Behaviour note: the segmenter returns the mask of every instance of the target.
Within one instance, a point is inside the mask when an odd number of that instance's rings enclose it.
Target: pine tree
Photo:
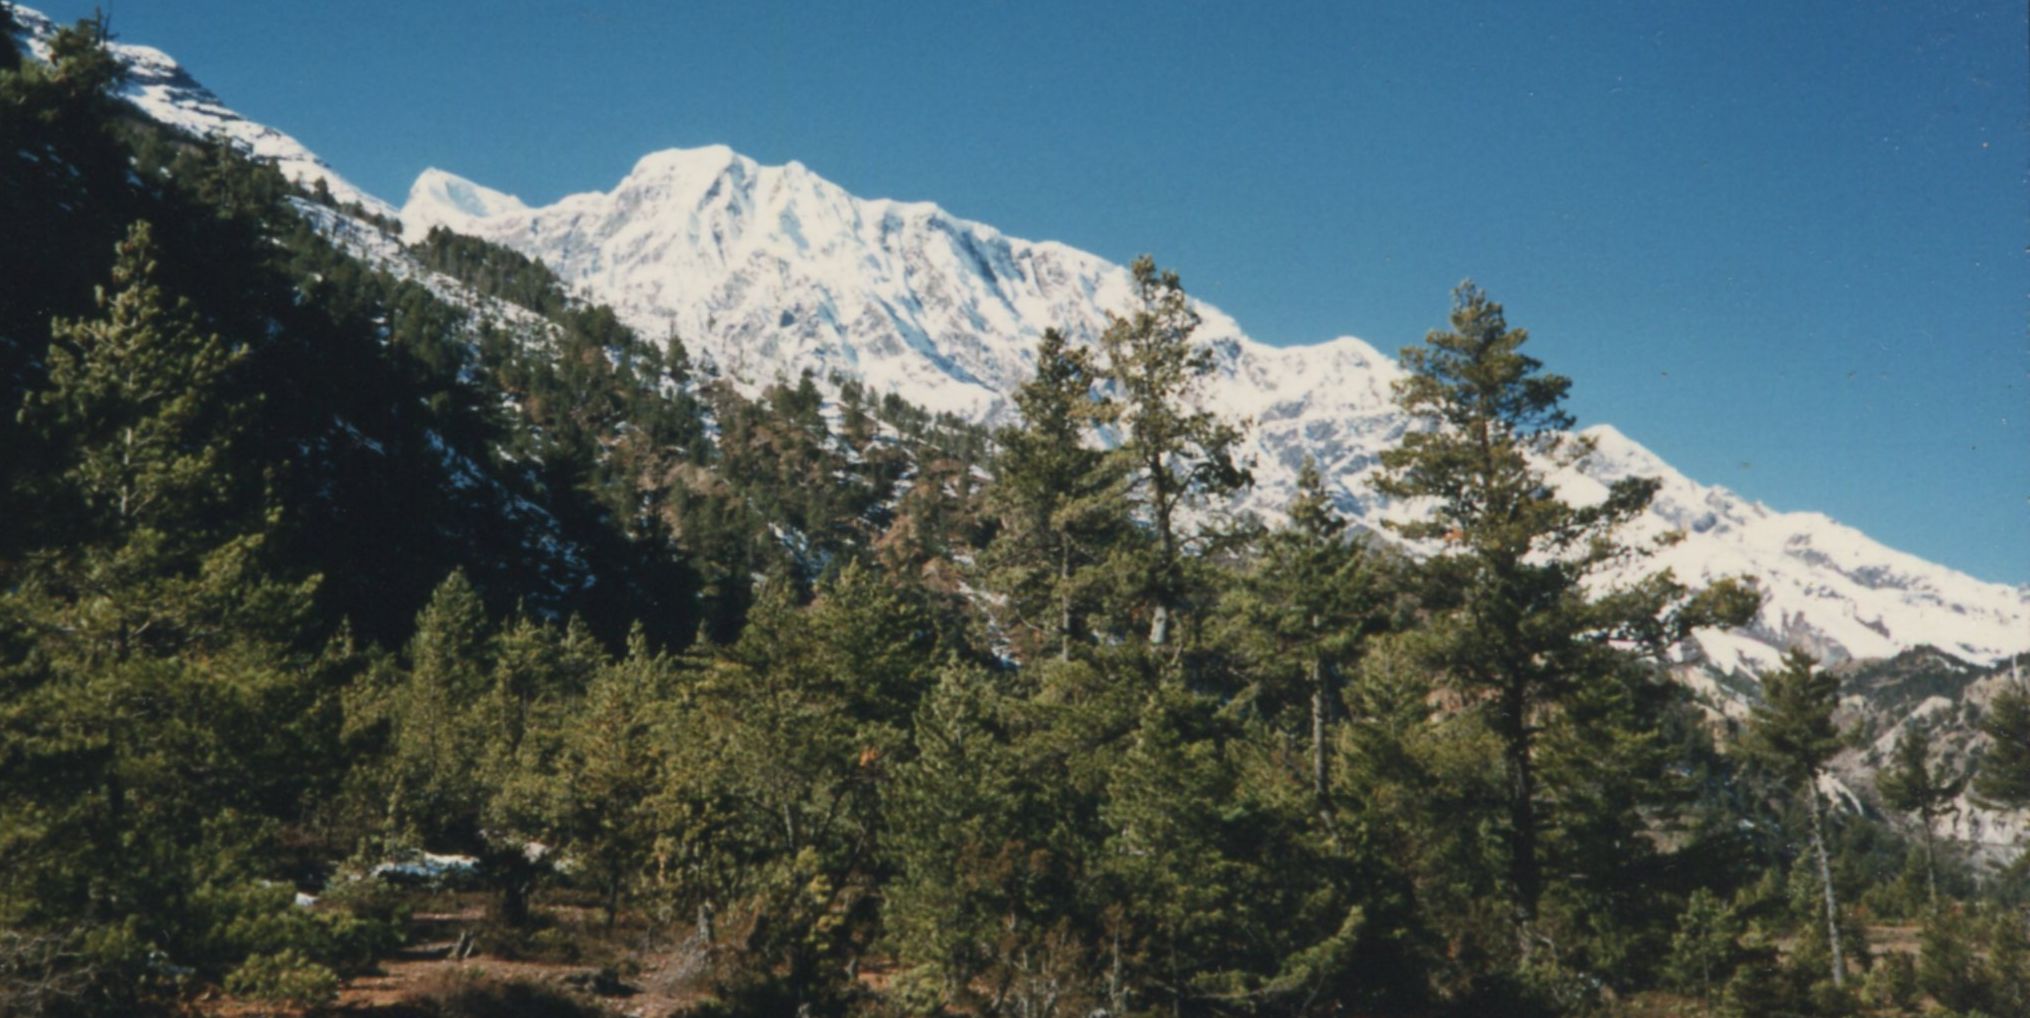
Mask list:
[[[607,928],[612,927],[625,894],[649,866],[658,833],[653,797],[663,785],[662,747],[668,735],[663,709],[673,693],[674,677],[669,658],[651,651],[639,627],[630,636],[626,657],[599,670],[563,737],[561,769],[564,805],[560,824],[565,846],[602,890]]]
[[[57,32],[50,42],[50,59],[53,80],[74,103],[100,102],[125,76],[125,66],[112,53],[107,44],[112,38],[109,19],[102,11]]]
[[[524,925],[530,917],[530,902],[549,859],[531,846],[558,844],[572,784],[565,760],[573,709],[579,707],[594,676],[610,666],[605,653],[578,618],[561,628],[521,614],[503,629],[495,643],[491,688],[472,713],[470,725],[486,735],[476,776],[481,798],[479,859],[482,873],[501,890],[500,915],[510,925]]]
[[[1966,778],[1948,778],[1936,772],[1930,761],[1930,735],[1924,728],[1912,723],[1899,737],[1889,769],[1876,774],[1875,783],[1885,805],[1894,810],[1911,814],[1920,823],[1923,834],[1928,900],[1933,909],[1938,908],[1937,867],[1934,828],[1938,820],[1957,810],[1952,804],[1966,785]]]
[[[1089,636],[1090,616],[1099,609],[1101,573],[1097,568],[1115,543],[1129,538],[1117,460],[1090,445],[1089,433],[1110,407],[1094,390],[1096,375],[1089,351],[1072,346],[1060,332],[1051,328],[1038,343],[1036,374],[1012,397],[1022,421],[1001,431],[994,480],[985,497],[1001,528],[983,557],[992,590],[1005,595],[1010,628],[1030,653],[1051,652],[1068,661],[1075,644]]]
[[[200,333],[187,301],[172,300],[157,282],[156,254],[150,224],[136,221],[117,249],[112,290],[97,293],[101,317],[55,323],[46,387],[28,395],[20,419],[58,452],[65,467],[49,495],[50,579],[63,574],[81,612],[60,629],[63,639],[93,661],[119,661],[148,647],[165,647],[194,635],[195,620],[174,618],[165,612],[181,598],[111,596],[190,571],[222,536],[222,524],[249,524],[226,513],[238,486],[225,466],[246,409],[226,398],[226,380],[242,357],[218,336]]]
[[[387,832],[397,843],[420,839],[420,848],[478,850],[483,847],[480,818],[487,796],[481,773],[486,744],[493,736],[479,727],[493,660],[493,628],[477,591],[461,571],[455,571],[441,583],[417,619],[415,635],[409,643],[407,675],[388,705],[391,728],[385,783]]]
[[[1116,453],[1124,465],[1139,520],[1149,528],[1153,545],[1133,570],[1131,585],[1149,617],[1148,644],[1166,646],[1179,616],[1190,611],[1200,590],[1192,574],[1194,559],[1212,551],[1223,535],[1218,529],[1186,522],[1189,511],[1209,508],[1252,483],[1250,473],[1233,458],[1241,434],[1234,425],[1195,405],[1200,382],[1216,369],[1213,351],[1193,338],[1200,321],[1175,271],[1160,271],[1146,254],[1131,265],[1137,302],[1124,314],[1114,315],[1099,342],[1106,359],[1102,370],[1114,401],[1108,416],[1120,435]]]
[[[1783,670],[1762,676],[1764,702],[1757,706],[1743,744],[1744,750],[1763,767],[1804,797],[1810,820],[1810,835],[1823,899],[1833,986],[1844,987],[1845,971],[1839,928],[1839,910],[1827,849],[1818,783],[1827,763],[1841,748],[1842,736],[1833,716],[1838,704],[1839,678],[1834,674],[1818,670],[1811,655],[1796,649],[1786,652]]]
[[[1521,351],[1528,332],[1508,327],[1502,308],[1469,282],[1455,290],[1449,330],[1429,333],[1423,346],[1401,351],[1407,377],[1397,383],[1397,403],[1426,425],[1383,454],[1385,472],[1377,487],[1390,497],[1430,499],[1434,509],[1427,518],[1393,525],[1409,539],[1438,542],[1442,551],[1427,564],[1441,611],[1429,659],[1471,703],[1480,704],[1503,747],[1507,892],[1521,960],[1528,965],[1536,948],[1538,911],[1544,884],[1538,736],[1545,723],[1587,685],[1621,676],[1625,661],[1608,641],[1635,643],[1655,655],[1696,626],[1738,623],[1751,612],[1755,599],[1736,585],[1722,583],[1690,596],[1665,573],[1596,599],[1583,584],[1598,567],[1630,552],[1613,540],[1614,529],[1646,508],[1658,482],[1642,478],[1622,478],[1599,503],[1574,508],[1547,483],[1542,464],[1585,455],[1588,445],[1565,434],[1574,422],[1562,405],[1571,383]]]
[[[1693,892],[1679,920],[1666,966],[1668,977],[1678,986],[1688,990],[1697,989],[1703,1012],[1711,1014],[1715,991],[1727,983],[1745,955],[1739,943],[1743,924],[1736,910],[1709,890],[1701,888]]]
[[[2030,687],[2019,679],[1994,697],[1980,722],[1980,730],[1990,738],[1991,744],[1981,759],[1974,785],[1975,792],[1988,802],[2013,807],[2030,806]]]
[[[947,1007],[994,1015],[1084,1014],[1099,1004],[1093,988],[1093,933],[1078,893],[1091,848],[1078,834],[1076,795],[1046,758],[1024,752],[1021,711],[987,672],[956,665],[947,667],[917,712],[913,741],[920,755],[898,768],[886,823],[885,849],[894,859],[895,874],[884,890],[883,924],[905,968],[904,981]]]
[[[874,919],[871,882],[880,865],[881,821],[893,769],[910,759],[910,723],[928,686],[935,630],[920,609],[869,570],[851,562],[821,586],[811,606],[799,608],[788,583],[777,577],[764,586],[740,638],[730,647],[713,649],[688,687],[691,708],[680,713],[665,812],[685,843],[667,845],[668,854],[698,860],[700,870],[728,878],[724,886],[700,889],[707,900],[728,900],[735,889],[746,889],[756,926],[743,945],[753,971],[765,972],[791,1008],[839,993],[844,967]]]
[[[1362,543],[1345,535],[1346,522],[1335,513],[1315,463],[1307,456],[1300,473],[1297,492],[1288,508],[1289,523],[1265,537],[1251,566],[1229,590],[1224,606],[1255,677],[1252,695],[1273,707],[1293,699],[1309,699],[1310,780],[1320,812],[1329,808],[1328,729],[1341,706],[1340,677],[1356,665],[1361,642],[1384,622],[1382,598]]]
[[[25,397],[18,420],[49,470],[21,479],[37,509],[14,536],[28,552],[0,571],[0,745],[0,816],[9,862],[0,872],[0,922],[77,923],[94,931],[90,955],[113,949],[131,961],[153,950],[212,969],[238,961],[206,943],[218,933],[191,906],[196,892],[269,875],[273,828],[326,780],[307,765],[332,759],[314,713],[324,676],[313,655],[304,655],[315,579],[281,580],[264,543],[275,517],[235,454],[243,446],[246,402],[231,394],[240,354],[200,328],[196,312],[161,286],[151,228],[137,221],[116,250],[112,287],[98,291],[96,317],[54,322],[44,381]]]

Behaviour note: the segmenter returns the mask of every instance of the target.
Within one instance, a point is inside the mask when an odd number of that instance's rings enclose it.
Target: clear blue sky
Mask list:
[[[416,172],[433,164],[536,202],[613,184],[644,152],[720,141],[768,163],[797,159],[860,195],[930,200],[1021,237],[1062,240],[1120,261],[1147,250],[1264,341],[1297,344],[1351,332],[1390,352],[1442,322],[1451,285],[1471,275],[1533,333],[1536,355],[1576,380],[1571,406],[1583,422],[1611,421],[1690,474],[1784,509],[1819,509],[1898,547],[1993,580],[2030,582],[2030,343],[2026,342],[2030,74],[2021,0],[1532,4],[1501,3],[621,3],[118,0],[111,9],[119,36],[167,49],[238,110],[295,134],[361,186],[399,203]],[[44,11],[68,20],[91,5],[44,0]]]

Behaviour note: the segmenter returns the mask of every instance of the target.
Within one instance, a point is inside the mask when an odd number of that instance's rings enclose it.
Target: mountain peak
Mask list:
[[[691,148],[674,147],[651,152],[637,160],[626,176],[623,187],[627,182],[656,179],[673,179],[699,181],[715,179],[730,172],[749,174],[759,167],[758,162],[740,154],[725,144],[713,144]]]
[[[440,224],[539,257],[578,291],[609,305],[645,335],[678,334],[694,353],[749,390],[810,370],[821,380],[850,376],[930,409],[994,424],[1006,418],[1009,394],[1032,374],[1035,340],[1050,326],[1089,344],[1134,297],[1127,269],[1062,243],[1023,241],[931,205],[856,197],[797,163],[766,167],[722,144],[650,153],[612,191],[578,194],[539,208],[437,168],[419,175],[400,217],[411,239]],[[1768,598],[1750,633],[1711,635],[1714,643],[1772,648],[1801,643],[1834,658],[1884,656],[1927,643],[1976,661],[2030,649],[2030,589],[1989,584],[1887,548],[1818,514],[1777,512],[1717,486],[1695,483],[1617,429],[1594,426],[1595,454],[1554,475],[1574,502],[1624,476],[1651,476],[1663,482],[1650,511],[1631,526],[1631,538],[1657,537],[1659,551],[1610,583],[1665,567],[1690,584],[1744,573],[1756,578]],[[1402,372],[1390,357],[1352,336],[1312,346],[1271,346],[1254,341],[1229,317],[1201,301],[1199,338],[1213,349],[1216,370],[1199,395],[1204,405],[1246,421],[1257,484],[1245,507],[1272,515],[1287,501],[1304,458],[1317,461],[1344,512],[1372,529],[1391,508],[1371,487],[1380,454],[1416,424],[1395,406],[1390,385]],[[146,114],[194,136],[219,136],[306,186],[322,180],[339,200],[383,216],[395,210],[350,184],[290,136],[238,116],[158,50],[115,44],[114,53],[135,70],[123,94]],[[46,58],[51,22],[26,8],[15,9],[30,53]]]
[[[475,221],[526,211],[527,207],[519,198],[475,183],[450,172],[432,167],[423,171],[412,185],[407,199],[400,213],[405,241],[414,244],[426,236],[431,228],[441,226],[456,232],[471,233]]]

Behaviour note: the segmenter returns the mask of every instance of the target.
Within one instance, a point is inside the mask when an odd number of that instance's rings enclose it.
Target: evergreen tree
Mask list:
[[[18,420],[51,469],[23,480],[37,509],[14,535],[27,554],[0,565],[0,817],[10,862],[0,874],[0,923],[93,932],[66,949],[139,988],[157,978],[129,965],[156,951],[214,975],[245,957],[207,947],[219,930],[193,903],[205,888],[234,887],[275,872],[270,850],[280,822],[296,815],[327,777],[303,766],[333,759],[315,709],[326,677],[305,646],[315,579],[279,579],[264,546],[273,517],[234,453],[242,447],[246,407],[229,384],[241,356],[199,326],[194,310],[161,286],[151,227],[137,221],[117,249],[112,288],[98,291],[98,316],[55,322],[43,383],[26,394]]]
[[[1508,327],[1501,307],[1468,282],[1455,290],[1450,330],[1430,332],[1423,347],[1401,352],[1407,377],[1397,384],[1397,402],[1428,427],[1408,433],[1400,447],[1385,452],[1379,489],[1392,497],[1431,499],[1431,516],[1396,526],[1407,538],[1438,542],[1442,551],[1427,564],[1441,616],[1429,648],[1431,660],[1463,696],[1482,707],[1503,748],[1507,894],[1520,957],[1527,966],[1537,948],[1536,926],[1544,882],[1538,736],[1546,722],[1590,684],[1624,675],[1624,657],[1608,643],[1619,638],[1658,652],[1696,626],[1739,622],[1752,610],[1754,598],[1728,583],[1689,596],[1666,573],[1600,598],[1588,596],[1583,582],[1596,568],[1629,552],[1613,540],[1614,529],[1646,508],[1658,485],[1653,479],[1629,478],[1615,482],[1602,502],[1578,508],[1568,504],[1548,485],[1540,463],[1585,454],[1588,445],[1565,434],[1573,419],[1562,408],[1570,379],[1543,372],[1541,362],[1521,352],[1528,333]]]
[[[630,636],[626,657],[599,670],[562,739],[561,776],[564,800],[560,825],[564,845],[602,891],[608,929],[613,926],[625,893],[648,870],[659,831],[653,797],[663,785],[662,749],[669,729],[662,715],[673,690],[674,675],[668,658],[650,651],[640,629]]]
[[[1952,804],[1966,785],[1965,778],[1948,778],[1937,773],[1930,762],[1930,735],[1924,728],[1911,724],[1899,737],[1889,769],[1876,774],[1875,783],[1885,805],[1894,810],[1911,814],[1922,825],[1928,900],[1934,910],[1938,905],[1937,868],[1934,828],[1938,820],[1957,810]]]
[[[1974,783],[1974,792],[1990,802],[2011,807],[2030,806],[2030,686],[2018,680],[1995,696],[1979,723],[1981,731],[1989,737],[1991,744],[1981,759]]]
[[[1240,430],[1214,413],[1196,406],[1199,383],[1216,369],[1212,350],[1193,339],[1200,320],[1174,271],[1159,271],[1146,254],[1132,264],[1136,303],[1124,314],[1114,315],[1099,342],[1105,357],[1102,375],[1112,390],[1108,421],[1118,429],[1117,455],[1122,462],[1138,520],[1149,528],[1152,545],[1132,566],[1130,584],[1149,618],[1148,644],[1168,645],[1177,616],[1192,609],[1201,584],[1193,577],[1194,561],[1213,551],[1223,535],[1217,528],[1187,522],[1190,511],[1209,508],[1252,483],[1248,471],[1233,459]]]
[[[1328,728],[1341,708],[1340,676],[1356,665],[1362,640],[1385,621],[1381,594],[1361,542],[1345,535],[1346,522],[1335,513],[1315,463],[1307,456],[1300,473],[1297,492],[1288,508],[1289,523],[1263,539],[1252,563],[1229,590],[1224,608],[1255,678],[1251,694],[1272,712],[1293,701],[1308,699],[1311,785],[1320,811],[1329,807]]]
[[[94,597],[90,586],[111,587],[143,582],[190,566],[209,540],[216,540],[236,485],[225,467],[246,408],[228,399],[226,380],[244,355],[199,330],[187,300],[171,299],[158,282],[153,231],[146,221],[134,223],[117,249],[112,291],[98,290],[99,318],[56,322],[47,358],[47,386],[30,394],[19,416],[44,441],[59,448],[65,467],[50,493],[49,539],[55,548],[103,548],[109,539],[124,543],[78,573],[88,586],[73,592],[96,603],[94,617],[67,628],[71,639],[93,643],[90,653],[109,661],[189,634],[187,627],[172,635],[150,601]]]
[[[1024,752],[1021,711],[980,669],[949,666],[918,710],[913,739],[920,755],[898,769],[887,824],[886,848],[894,858],[895,874],[886,889],[882,921],[905,969],[904,986],[938,1005],[992,1015],[1081,1015],[1098,1006],[1094,930],[1079,892],[1090,853],[1077,819],[1080,806],[1047,757]]]
[[[1090,431],[1106,414],[1110,405],[1094,391],[1096,376],[1089,351],[1072,346],[1060,332],[1051,328],[1038,343],[1035,376],[1018,389],[1013,399],[1022,421],[1000,431],[994,481],[985,498],[1000,527],[983,558],[992,589],[1006,596],[1008,628],[1028,659],[1046,651],[1068,661],[1075,643],[1089,636],[1090,616],[1100,609],[1102,572],[1098,567],[1115,545],[1130,539],[1116,460],[1090,445]]]
[[[1679,919],[1678,928],[1672,940],[1666,971],[1672,982],[1685,990],[1697,990],[1703,1011],[1710,1015],[1716,991],[1725,986],[1745,955],[1738,941],[1743,931],[1741,919],[1734,909],[1709,890],[1702,888],[1693,893]]]
[[[100,103],[126,75],[125,67],[107,46],[112,37],[109,18],[101,11],[92,16],[60,30],[50,40],[50,61],[53,80],[73,103]]]
[[[1810,820],[1810,835],[1823,901],[1833,986],[1843,988],[1846,975],[1839,928],[1839,910],[1827,848],[1818,783],[1827,763],[1841,749],[1842,737],[1833,716],[1838,704],[1838,676],[1817,669],[1811,655],[1795,649],[1786,653],[1783,670],[1763,676],[1763,703],[1757,706],[1742,748],[1780,780],[1803,796]]]
[[[501,890],[500,915],[510,925],[523,925],[530,919],[530,901],[549,859],[533,847],[558,843],[567,824],[567,798],[572,789],[566,744],[573,732],[571,713],[583,703],[594,676],[611,667],[603,650],[576,618],[562,628],[520,614],[496,640],[491,690],[479,703],[469,723],[485,735],[477,778],[482,792],[480,862],[482,873]]]
[[[483,846],[480,817],[487,798],[481,765],[493,734],[479,728],[482,700],[489,690],[493,656],[493,628],[477,592],[462,572],[453,572],[438,588],[417,619],[416,632],[408,647],[408,673],[387,704],[390,730],[385,782],[387,832],[396,843],[436,850],[479,851]]]
[[[881,817],[894,768],[910,759],[910,722],[927,687],[935,631],[920,609],[866,568],[849,563],[822,586],[810,607],[796,607],[789,585],[778,578],[764,586],[741,637],[730,647],[714,649],[689,688],[690,708],[679,717],[666,814],[684,820],[666,854],[699,860],[699,871],[727,878],[723,886],[699,889],[706,900],[743,900],[754,924],[742,947],[744,970],[761,982],[727,989],[755,1007],[830,1007],[845,990],[845,965],[864,948],[875,918],[874,889],[883,865]]]

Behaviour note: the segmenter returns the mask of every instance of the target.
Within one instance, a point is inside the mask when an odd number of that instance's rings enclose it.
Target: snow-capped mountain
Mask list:
[[[770,167],[718,146],[650,154],[610,191],[577,194],[541,208],[434,168],[419,176],[398,216],[410,241],[439,226],[496,242],[541,259],[590,298],[609,304],[645,336],[679,335],[693,353],[735,379],[757,387],[779,377],[849,375],[928,407],[991,423],[1008,414],[1007,394],[1031,371],[1034,342],[1048,326],[1090,340],[1131,297],[1127,269],[1063,244],[1019,240],[926,203],[859,198],[796,163]],[[1767,598],[1757,624],[1746,632],[1702,634],[1705,659],[1721,673],[1773,664],[1780,648],[1797,642],[1833,659],[1886,657],[1927,644],[1978,663],[2030,649],[2030,590],[1981,581],[1897,551],[1817,513],[1782,513],[1721,488],[1692,481],[1610,426],[1587,429],[1597,451],[1556,478],[1575,501],[1597,496],[1615,478],[1641,473],[1663,481],[1655,506],[1633,528],[1635,539],[1679,531],[1683,540],[1628,568],[1627,575],[1669,566],[1688,583],[1744,573],[1759,582]],[[1248,504],[1270,514],[1288,499],[1304,456],[1316,457],[1349,515],[1375,528],[1388,508],[1370,487],[1378,458],[1412,423],[1391,403],[1395,361],[1352,336],[1308,346],[1273,346],[1251,339],[1229,316],[1201,302],[1201,338],[1217,352],[1218,370],[1200,395],[1208,404],[1248,421],[1257,482]],[[351,184],[292,137],[236,115],[159,49],[115,43],[131,71],[124,95],[152,117],[193,134],[221,136],[308,187],[321,179],[337,199],[377,216],[395,210]],[[16,8],[31,50],[43,56],[53,26],[37,12]],[[335,235],[373,233],[349,215],[320,212],[318,222]],[[383,264],[400,252],[364,251]]]
[[[541,259],[592,298],[609,303],[646,335],[673,333],[734,376],[756,384],[802,372],[850,374],[930,407],[989,422],[1006,413],[1006,394],[1028,374],[1034,341],[1047,326],[1090,340],[1131,296],[1126,269],[1065,245],[1019,240],[931,205],[856,198],[797,163],[768,167],[717,146],[647,155],[610,191],[574,195],[540,209],[434,168],[420,176],[400,214],[411,239],[438,225],[500,243]],[[1743,574],[1756,578],[1768,598],[1756,626],[1747,633],[1709,633],[1700,641],[1709,660],[1724,672],[1773,665],[1781,647],[1799,643],[1832,659],[1886,657],[1927,643],[1978,662],[2030,648],[2030,593],[1972,578],[1888,548],[1817,513],[1785,513],[1686,477],[1616,429],[1603,425],[1586,430],[1597,449],[1584,463],[1558,472],[1560,486],[1575,500],[1598,497],[1615,478],[1639,474],[1663,480],[1655,505],[1629,536],[1639,539],[1676,531],[1685,537],[1627,572],[1667,567],[1691,582]],[[1258,484],[1249,501],[1270,513],[1288,497],[1304,455],[1313,455],[1336,485],[1343,509],[1372,527],[1385,508],[1369,487],[1378,454],[1410,425],[1391,403],[1390,385],[1401,373],[1392,360],[1351,336],[1312,346],[1273,347],[1250,339],[1230,317],[1203,303],[1200,335],[1218,354],[1219,370],[1202,395],[1208,404],[1250,421]]]
[[[350,183],[295,138],[270,126],[250,121],[225,105],[169,55],[153,47],[114,41],[108,47],[126,67],[127,75],[119,94],[153,119],[197,137],[222,138],[251,157],[272,163],[290,181],[310,189],[322,180],[339,204],[357,204],[370,215],[393,217],[394,207]],[[16,5],[14,18],[31,55],[46,62],[49,43],[58,26],[39,11]]]

